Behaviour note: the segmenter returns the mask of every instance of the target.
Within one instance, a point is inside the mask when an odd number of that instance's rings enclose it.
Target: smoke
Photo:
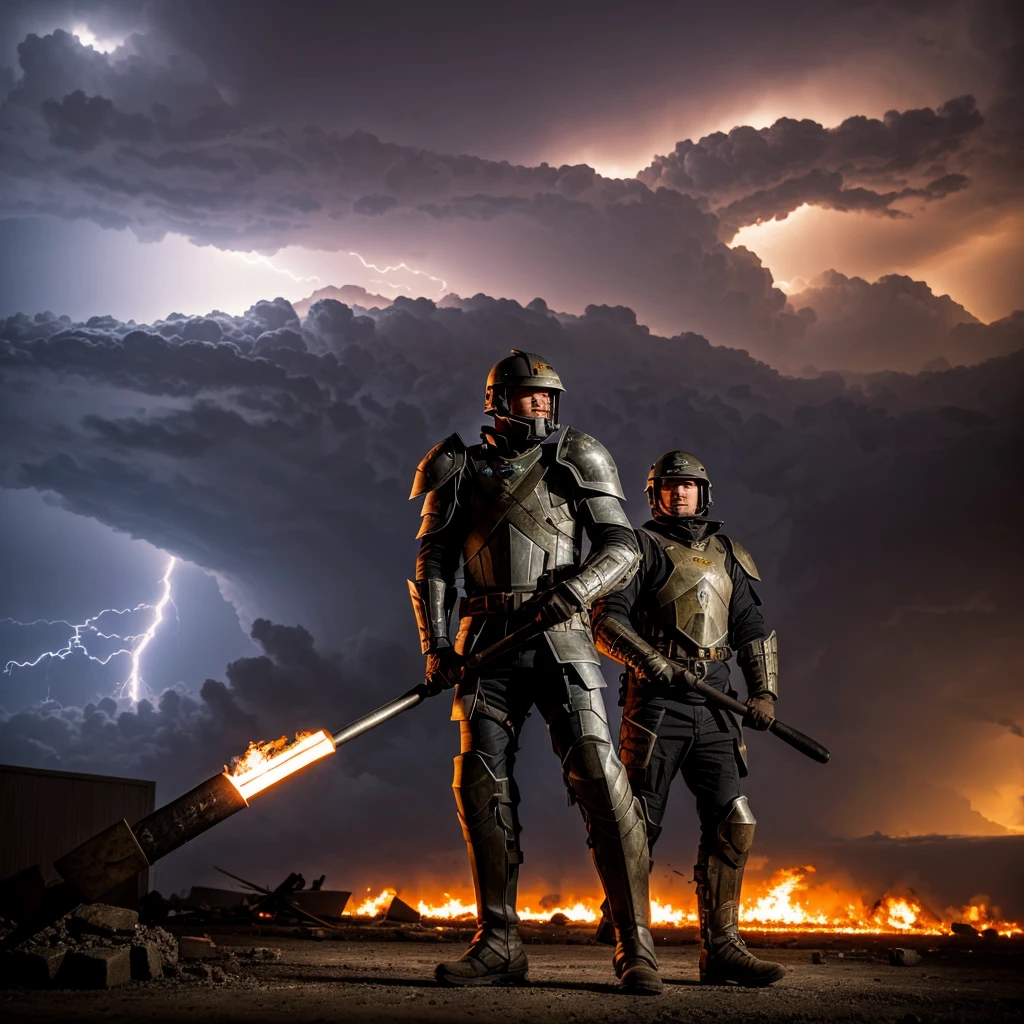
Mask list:
[[[937,107],[888,113],[882,120],[857,116],[831,129],[811,120],[781,119],[767,129],[741,128],[678,144],[671,155],[657,158],[637,179],[606,178],[585,164],[531,166],[398,144],[361,130],[338,133],[318,124],[265,125],[245,116],[218,82],[217,69],[154,30],[102,55],[62,31],[25,37],[18,49],[21,74],[1,104],[6,135],[0,166],[6,182],[0,216],[81,218],[152,242],[174,233],[201,245],[265,255],[286,246],[359,253],[379,265],[411,264],[461,292],[499,291],[525,303],[540,293],[556,308],[580,312],[596,301],[630,307],[662,334],[691,329],[793,371],[806,363],[845,370],[865,363],[851,339],[857,336],[856,316],[833,320],[822,310],[839,306],[824,286],[797,306],[788,302],[754,252],[727,244],[740,226],[783,215],[803,204],[907,219],[926,205],[965,200],[971,209],[1006,206],[1014,194],[1004,170],[1016,151],[1012,106],[1000,90],[990,125],[972,97],[963,95]],[[889,359],[887,344],[873,347],[871,368],[918,369],[931,358],[949,358],[944,336]],[[971,196],[976,178],[986,185],[983,200]],[[971,350],[977,360],[997,353]]]
[[[301,323],[285,300],[260,303],[242,316],[171,317],[145,326],[99,317],[77,324],[48,314],[10,318],[0,329],[0,369],[5,394],[0,485],[48,492],[63,506],[216,573],[263,653],[231,662],[221,680],[192,680],[134,708],[103,702],[8,707],[0,723],[4,756],[21,763],[140,774],[157,778],[169,798],[257,739],[305,728],[336,728],[410,686],[422,668],[404,581],[414,565],[417,509],[405,501],[414,467],[426,449],[455,429],[472,442],[488,367],[514,346],[543,352],[566,381],[565,420],[600,437],[617,458],[634,524],[646,519],[642,488],[650,461],[669,448],[696,450],[712,471],[717,513],[759,561],[768,623],[780,633],[783,690],[778,714],[831,746],[835,764],[820,770],[763,737],[752,738],[751,799],[766,837],[935,832],[997,833],[1021,823],[1019,792],[1006,770],[1021,757],[1017,738],[998,720],[1021,720],[1020,689],[1000,666],[1013,663],[1022,551],[1015,513],[1020,504],[1022,352],[946,371],[787,378],[741,351],[714,346],[696,334],[664,339],[638,324],[630,308],[591,306],[580,318],[481,295],[468,300],[408,300],[365,312],[328,299],[313,304]],[[303,848],[370,874],[401,864],[409,835],[415,834],[425,870],[448,872],[461,856],[447,785],[456,736],[441,697],[349,748],[311,783],[293,782],[287,798],[267,793],[260,806],[302,837]],[[553,891],[585,869],[578,820],[565,814],[559,772],[535,723],[528,723],[520,765],[527,848]],[[284,855],[276,839],[257,857],[242,841],[267,825],[262,810],[238,830],[238,863]],[[681,813],[669,828],[667,847],[693,824]],[[986,718],[963,704],[965,693],[997,711]],[[960,645],[963,636],[984,636],[982,647]]]

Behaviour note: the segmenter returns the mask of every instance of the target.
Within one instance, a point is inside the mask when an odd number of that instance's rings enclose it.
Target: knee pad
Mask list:
[[[497,826],[510,835],[514,835],[515,829],[509,778],[495,777],[484,756],[474,750],[454,757],[454,769],[453,787],[459,815],[467,840],[476,835],[489,832],[491,828]]]
[[[633,797],[626,772],[618,758],[609,737],[583,736],[574,743],[563,762],[563,771],[567,786],[591,822],[618,823],[632,809]]]
[[[737,864],[745,858],[752,846],[756,822],[745,796],[739,796],[733,800],[724,819],[719,824],[717,830],[717,853],[730,863]]]

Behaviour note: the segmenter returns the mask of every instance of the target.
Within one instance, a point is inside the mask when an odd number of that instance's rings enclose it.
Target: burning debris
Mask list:
[[[784,868],[774,873],[760,891],[742,903],[739,918],[745,929],[756,932],[855,935],[908,935],[935,936],[970,933],[976,936],[986,931],[1003,936],[1024,935],[1021,925],[1000,919],[999,913],[982,903],[947,910],[943,916],[933,912],[912,892],[887,895],[873,904],[866,904],[859,895],[837,891],[825,884],[812,887],[806,879],[814,870],[812,866]],[[519,914],[522,921],[542,923],[554,920],[571,925],[593,925],[600,919],[600,896],[535,911],[529,904],[542,902],[528,900]],[[476,918],[476,905],[444,892],[442,901],[420,900],[417,905],[422,921],[430,923],[468,922]],[[696,909],[683,909],[651,897],[651,925],[658,928],[696,928],[698,924]],[[355,911],[354,917],[376,918],[383,914],[396,892],[386,888],[379,896],[366,899]]]

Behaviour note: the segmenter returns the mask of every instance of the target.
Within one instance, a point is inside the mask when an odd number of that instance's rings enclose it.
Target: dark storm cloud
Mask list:
[[[688,328],[788,364],[786,345],[798,346],[814,313],[792,309],[754,253],[724,245],[740,224],[780,215],[807,201],[832,208],[907,215],[897,203],[931,201],[970,188],[968,173],[952,164],[983,120],[969,96],[931,109],[889,113],[883,121],[853,117],[835,129],[784,119],[768,129],[739,128],[680,146],[645,172],[644,181],[604,178],[586,165],[529,167],[389,143],[361,130],[342,135],[315,126],[279,128],[248,121],[230,106],[198,57],[181,58],[160,36],[133,38],[129,53],[103,57],[59,30],[44,38],[30,36],[19,49],[23,75],[2,106],[9,131],[0,159],[6,199],[0,214],[87,217],[106,226],[129,226],[144,241],[172,232],[225,249],[273,251],[289,244],[329,250],[384,252],[391,263],[411,252],[436,276],[527,298],[542,292],[556,308],[579,310],[596,301],[628,305],[664,334]]]
[[[846,211],[855,210],[892,216],[906,215],[893,204],[906,198],[938,199],[969,185],[966,176],[947,170],[949,160],[959,153],[984,121],[971,95],[949,101],[937,110],[889,111],[882,120],[852,116],[833,129],[809,120],[780,119],[768,128],[737,127],[696,141],[682,140],[670,155],[657,158],[637,176],[652,188],[668,187],[700,199],[719,214],[727,231],[773,218],[781,218],[805,203]]]
[[[921,369],[973,363],[1017,350],[1024,344],[1024,324],[1019,313],[986,326],[948,296],[936,296],[926,284],[900,275],[888,275],[873,283],[831,271],[818,277],[804,290],[791,298],[801,308],[814,309],[815,319],[798,345],[779,355],[778,362],[793,368],[810,365],[868,372],[880,366],[911,372]]]
[[[593,306],[581,317],[554,315],[540,299],[529,306],[482,296],[444,303],[403,299],[362,316],[332,299],[315,303],[301,325],[281,299],[238,316],[170,317],[158,325],[66,324],[42,341],[51,319],[17,318],[4,331],[2,370],[10,425],[0,457],[2,485],[52,491],[65,506],[216,571],[251,623],[264,655],[232,663],[223,681],[137,709],[7,708],[3,745],[30,763],[145,770],[179,790],[257,735],[340,724],[409,686],[420,664],[404,582],[413,564],[416,510],[405,503],[413,468],[425,449],[455,428],[471,439],[486,368],[515,344],[546,353],[566,379],[565,419],[603,439],[618,460],[634,521],[643,521],[642,480],[655,454],[679,445],[698,451],[711,467],[727,527],[754,551],[766,581],[762,596],[784,643],[784,714],[834,747],[838,764],[858,765],[857,772],[815,772],[758,740],[751,790],[768,832],[999,831],[955,792],[984,776],[976,751],[998,735],[979,713],[964,714],[960,693],[980,693],[1019,722],[1019,691],[997,667],[1009,655],[1019,604],[1013,582],[1023,557],[1015,521],[1021,436],[1021,353],[945,372],[791,379],[739,351],[714,347],[698,335],[659,338],[623,306]],[[372,861],[348,828],[357,821],[386,835],[412,814],[437,857],[459,841],[435,823],[451,818],[447,785],[452,737],[441,698],[350,752],[344,815],[311,843],[343,849],[352,872]],[[951,523],[963,525],[963,512],[935,513],[935,486],[948,486],[951,466],[971,465],[971,499],[998,560],[948,558]],[[948,690],[948,636],[967,614],[991,643],[962,667],[956,695]],[[523,786],[543,808],[559,806],[557,765],[522,758]],[[540,864],[557,862],[562,824],[528,838]],[[914,804],[890,781],[893,771],[925,781]],[[159,341],[160,358],[138,358],[133,333]],[[287,815],[314,814],[316,799],[294,793]],[[291,341],[256,354],[256,341],[268,331]],[[213,324],[232,340],[186,342],[186,334],[213,334]],[[769,779],[794,797],[782,805]],[[905,302],[910,283],[890,282]],[[948,608],[934,595],[956,593]]]

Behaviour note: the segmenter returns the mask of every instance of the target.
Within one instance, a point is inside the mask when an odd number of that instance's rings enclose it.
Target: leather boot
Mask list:
[[[613,964],[623,992],[641,995],[657,995],[663,990],[649,924],[649,856],[646,832],[639,801],[633,797],[625,771],[609,741],[594,735],[584,735],[571,748],[563,764],[566,780],[587,821],[592,854],[605,891],[616,940]]]
[[[481,754],[469,751],[456,759],[455,796],[471,862],[478,912],[478,928],[470,946],[459,960],[439,963],[434,976],[440,984],[459,986],[523,984],[527,979],[528,963],[518,932],[516,901],[519,866],[522,860],[507,779],[495,778]]]
[[[734,801],[726,819],[717,828],[717,847],[709,853],[703,849],[695,871],[702,946],[699,965],[700,983],[719,985],[733,983],[747,987],[763,987],[781,979],[786,973],[781,964],[758,959],[747,948],[738,931],[738,915],[742,882],[746,862],[752,843],[755,821],[743,796]]]

